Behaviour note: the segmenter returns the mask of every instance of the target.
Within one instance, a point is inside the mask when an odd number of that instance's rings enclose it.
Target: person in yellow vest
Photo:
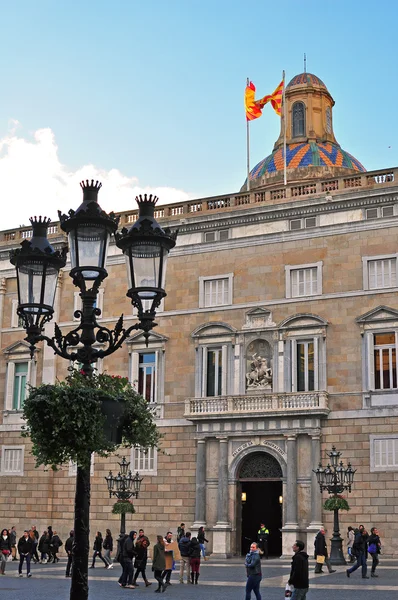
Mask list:
[[[264,523],[260,523],[260,529],[258,530],[257,537],[258,544],[260,551],[260,557],[264,557],[268,560],[268,546],[269,530],[266,528]]]

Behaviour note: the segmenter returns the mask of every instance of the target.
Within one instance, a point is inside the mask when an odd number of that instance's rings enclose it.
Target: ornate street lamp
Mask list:
[[[20,248],[10,252],[10,261],[16,267],[18,290],[18,314],[23,320],[32,357],[37,343],[44,341],[52,348],[55,354],[69,361],[79,361],[83,372],[88,376],[92,374],[93,366],[98,360],[114,353],[135,330],[142,330],[147,341],[150,332],[156,325],[155,320],[156,310],[166,293],[164,289],[167,256],[176,243],[177,231],[163,230],[154,218],[154,208],[158,198],[146,195],[136,198],[139,208],[139,220],[129,231],[123,229],[117,237],[117,244],[126,256],[129,286],[127,295],[138,310],[138,322],[126,329],[121,315],[113,330],[101,325],[96,321],[101,312],[95,305],[101,282],[107,277],[106,262],[107,250],[111,235],[116,234],[119,218],[112,213],[106,214],[98,204],[98,193],[102,185],[92,180],[80,183],[83,193],[83,202],[76,211],[70,210],[67,216],[59,213],[61,229],[68,234],[71,265],[70,275],[80,292],[83,308],[74,313],[75,318],[81,319],[76,328],[64,334],[56,323],[53,338],[44,334],[44,326],[53,318],[56,284],[59,271],[66,263],[66,246],[56,252],[47,239],[48,218],[31,219],[33,235],[31,240],[23,240]],[[72,582],[70,600],[88,600],[88,575],[90,472],[89,467],[78,465],[76,483]],[[144,301],[149,301],[149,307],[144,307]],[[101,349],[94,346],[101,343]]]
[[[138,471],[133,478],[131,470],[129,470],[130,462],[126,461],[125,456],[119,464],[120,469],[117,477],[113,476],[112,471],[109,471],[109,475],[104,477],[107,483],[110,498],[114,496],[121,501],[127,501],[132,497],[138,498],[143,477],[140,477]],[[122,511],[121,516],[120,534],[125,534],[126,529],[125,524],[125,518],[126,512]]]
[[[343,462],[339,461],[341,454],[333,445],[331,452],[327,453],[330,462],[324,470],[320,462],[316,470],[313,470],[316,476],[321,492],[326,491],[336,497],[347,489],[350,494],[355,472],[350,463],[347,464],[347,468],[344,468]],[[331,564],[336,565],[346,564],[342,547],[342,540],[339,529],[339,508],[334,508],[334,523],[333,536],[331,539],[331,547],[330,560]]]

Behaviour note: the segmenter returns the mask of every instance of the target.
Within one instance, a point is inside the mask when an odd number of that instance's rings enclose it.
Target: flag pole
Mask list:
[[[250,173],[250,141],[249,126],[249,122],[247,118],[246,119],[246,127],[247,147],[247,190],[249,193],[250,189],[250,181],[249,177]],[[249,78],[247,78],[247,86],[249,86]]]
[[[286,113],[285,90],[285,72],[283,69],[283,99],[282,97],[283,103],[283,119],[284,123],[283,128],[283,145],[284,151],[283,149],[284,161],[284,184],[286,187],[287,183],[287,168],[286,145]]]

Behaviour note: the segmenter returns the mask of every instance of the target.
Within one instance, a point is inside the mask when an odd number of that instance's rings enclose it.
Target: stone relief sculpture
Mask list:
[[[268,365],[268,359],[256,353],[252,355],[252,360],[250,364],[250,371],[246,375],[247,389],[251,388],[264,389],[271,388],[272,380],[272,371],[271,366]]]

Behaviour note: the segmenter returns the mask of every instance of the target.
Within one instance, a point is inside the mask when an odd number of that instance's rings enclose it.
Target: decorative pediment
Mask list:
[[[163,335],[153,331],[149,332],[148,344],[162,344],[168,341],[169,338]],[[142,332],[140,331],[131,336],[126,340],[126,344],[142,344],[142,343],[146,344],[146,341]]]
[[[278,329],[302,329],[318,327],[324,327],[328,325],[328,321],[317,315],[309,313],[301,313],[289,317],[283,320],[279,325]]]
[[[398,310],[382,305],[377,307],[358,317],[357,316],[356,322],[360,324],[380,322],[381,323],[385,322],[398,321]]]
[[[191,338],[213,337],[229,335],[236,333],[236,329],[226,323],[222,322],[208,322],[210,323],[203,324],[196,328],[191,334]]]
[[[30,346],[25,340],[21,340],[14,343],[3,349],[3,353],[8,357],[12,356],[23,356],[30,355]],[[39,352],[41,350],[36,348],[35,352]]]
[[[242,328],[243,330],[250,329],[261,329],[268,328],[277,326],[272,319],[272,314],[270,310],[264,309],[260,307],[256,307],[246,312],[245,319],[245,323]]]

